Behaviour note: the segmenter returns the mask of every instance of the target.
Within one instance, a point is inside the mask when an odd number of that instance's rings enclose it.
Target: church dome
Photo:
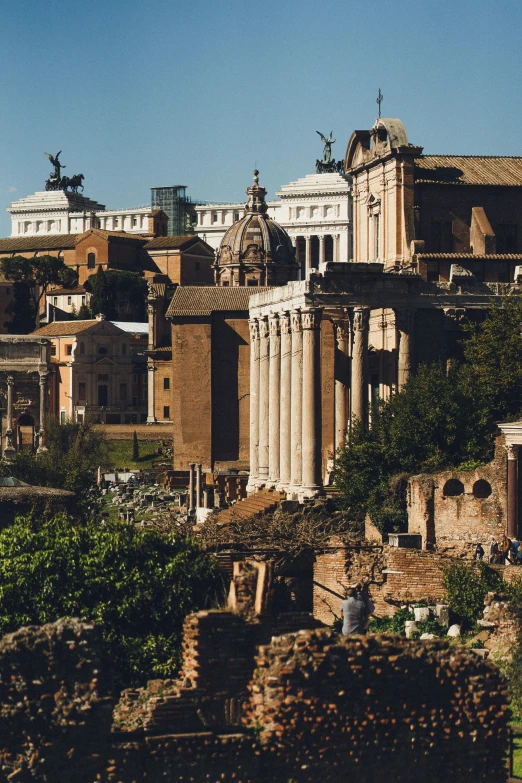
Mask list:
[[[215,268],[216,284],[221,285],[283,285],[297,277],[298,266],[295,260],[295,249],[287,232],[276,222],[267,215],[267,206],[265,200],[266,191],[258,182],[259,171],[254,170],[254,184],[246,190],[248,200],[245,206],[246,215],[227,230],[222,240],[216,257]]]

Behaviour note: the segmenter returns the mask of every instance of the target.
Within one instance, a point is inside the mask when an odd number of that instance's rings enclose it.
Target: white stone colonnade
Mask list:
[[[368,426],[369,390],[368,357],[370,307],[363,305],[339,309],[325,315],[324,308],[307,305],[261,315],[250,319],[250,474],[247,490],[250,494],[263,487],[276,489],[299,499],[312,496],[322,488],[323,458],[321,381],[321,321],[327,317],[333,321],[335,339],[334,382],[334,442],[331,449],[343,447],[355,420]],[[405,384],[413,365],[413,311],[397,313],[396,323],[399,334],[398,367],[398,386]]]

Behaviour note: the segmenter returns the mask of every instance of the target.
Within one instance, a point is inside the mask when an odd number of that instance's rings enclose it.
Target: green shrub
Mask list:
[[[187,614],[212,605],[224,593],[221,572],[215,559],[206,555],[194,541],[137,528],[122,522],[74,524],[61,515],[45,522],[21,518],[0,533],[0,635],[29,624],[44,624],[65,616],[76,617],[99,624],[115,668],[118,684],[125,687],[143,683],[149,678],[173,676],[179,666],[183,620]]]
[[[501,585],[502,581],[496,572],[483,563],[478,563],[472,567],[460,562],[454,562],[443,568],[443,582],[446,592],[447,601],[452,611],[467,624],[471,626],[482,614],[484,606],[484,599],[487,592],[498,590]]]
[[[373,633],[389,633],[404,636],[405,634],[405,622],[414,619],[414,614],[406,608],[400,608],[392,617],[375,618],[371,618],[368,627],[368,632]]]

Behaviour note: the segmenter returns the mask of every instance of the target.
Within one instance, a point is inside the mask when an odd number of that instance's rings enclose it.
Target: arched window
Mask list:
[[[443,495],[450,497],[459,496],[464,494],[464,486],[460,480],[456,479],[449,479],[444,486],[443,491]]]
[[[481,479],[475,482],[473,486],[473,494],[475,498],[479,499],[483,499],[488,498],[492,494],[492,490],[491,486],[487,480]]]
[[[92,252],[87,254],[87,264],[88,268],[92,269],[95,268],[96,260],[96,254]]]

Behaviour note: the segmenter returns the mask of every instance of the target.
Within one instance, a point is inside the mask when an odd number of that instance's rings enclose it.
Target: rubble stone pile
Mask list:
[[[101,638],[96,628],[74,619],[63,619],[51,624],[24,628],[0,638],[0,780],[31,781],[93,781],[100,762],[100,754],[104,755],[108,749],[113,705],[110,687],[110,667],[102,655]]]
[[[498,670],[462,648],[451,648],[443,641],[412,642],[391,636],[341,637],[327,629],[315,631],[305,631],[273,639],[270,645],[260,648],[246,718],[247,726],[257,727],[260,742],[267,752],[286,762],[286,777],[303,781],[332,780],[342,771],[344,779],[356,781],[418,781],[423,777],[433,783],[451,780],[468,781],[505,781],[502,758],[507,739],[507,694],[505,684]]]

